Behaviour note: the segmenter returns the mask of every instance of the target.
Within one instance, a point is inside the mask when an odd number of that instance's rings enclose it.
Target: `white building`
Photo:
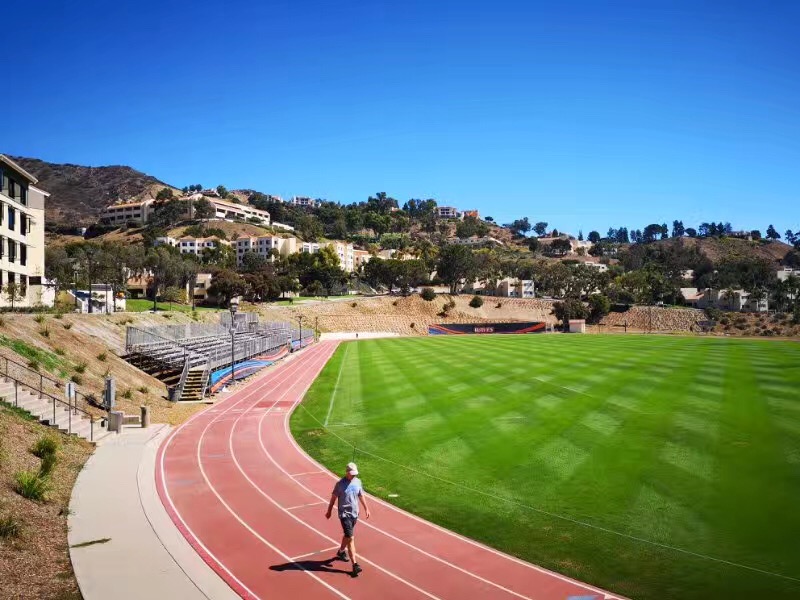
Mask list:
[[[315,242],[304,242],[300,248],[300,252],[311,253],[319,252],[320,248],[328,246],[332,247],[339,258],[341,268],[348,272],[352,272],[355,268],[355,253],[353,244],[337,241],[319,243]]]
[[[498,296],[516,298],[535,298],[535,288],[534,281],[530,280],[519,280],[510,278],[506,278],[498,282],[495,295]]]
[[[233,242],[237,256],[237,264],[241,266],[244,255],[248,252],[252,252],[269,260],[273,259],[272,251],[276,250],[282,257],[297,252],[297,239],[293,237],[285,238],[277,236],[265,235],[267,236],[249,237],[245,237],[239,238]]]
[[[449,206],[437,206],[435,210],[435,214],[437,218],[444,219],[456,219],[460,218],[460,214],[457,208]]]
[[[782,267],[776,274],[778,280],[782,281],[786,281],[790,276],[794,276],[800,278],[800,268]]]
[[[101,221],[114,225],[121,226],[129,222],[139,225],[145,224],[150,220],[158,205],[154,199],[151,198],[136,202],[126,202],[114,204],[105,208],[100,216]],[[214,210],[214,216],[209,220],[223,220],[232,221],[237,219],[241,220],[258,219],[260,223],[266,225],[270,225],[270,213],[245,204],[239,204],[213,197],[204,198],[210,203]],[[195,219],[195,203],[204,197],[202,194],[194,194],[174,201],[180,201],[185,203],[186,207],[182,217],[189,219]],[[282,224],[284,228],[289,227]]]
[[[318,201],[309,197],[293,196],[290,202],[292,205],[306,207],[315,207],[319,205]]]
[[[53,294],[48,292],[44,278],[45,224],[45,201],[49,194],[35,187],[37,179],[4,155],[0,154],[0,306],[28,307],[39,305],[52,305]]]
[[[742,289],[716,289],[710,288],[700,289],[688,287],[680,289],[686,305],[702,309],[710,307],[731,311],[764,312],[768,311],[768,301],[767,296],[759,300],[751,299],[751,294]]]

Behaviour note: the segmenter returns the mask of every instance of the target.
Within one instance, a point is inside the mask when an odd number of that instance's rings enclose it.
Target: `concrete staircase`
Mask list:
[[[52,398],[39,398],[38,394],[20,385],[15,391],[15,384],[13,380],[0,379],[0,399],[11,405],[22,409],[34,416],[43,424],[53,427],[64,433],[78,436],[93,442],[97,442],[108,435],[107,424],[102,424],[101,419],[95,419],[93,427],[85,414],[79,411],[70,411],[65,403],[55,402],[55,411],[53,406],[54,402]]]

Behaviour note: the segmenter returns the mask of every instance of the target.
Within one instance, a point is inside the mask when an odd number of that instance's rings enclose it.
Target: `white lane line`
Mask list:
[[[393,511],[485,551],[525,567],[575,585],[602,595],[604,600],[626,600],[624,596],[615,595],[601,589],[517,558],[502,552],[424,519],[401,509],[375,496],[371,496],[372,500]],[[291,434],[288,426],[291,415],[299,404],[298,401],[289,412],[288,410],[284,422],[284,430],[285,436],[299,453],[309,462],[320,469],[325,469],[331,479],[338,481],[338,477],[329,471],[321,464],[303,450]],[[381,533],[386,533],[376,527],[371,526]]]
[[[324,473],[325,471],[318,470],[316,471],[310,471],[293,474],[289,475],[291,477],[296,477],[310,475],[321,473]]]
[[[286,508],[286,510],[295,510],[308,507],[321,505],[325,505],[325,501],[319,501],[315,502],[312,502],[298,505]]]
[[[514,591],[474,573],[426,551],[373,525],[365,520],[362,524],[410,548],[419,552],[429,558],[441,563],[491,586],[524,600],[534,600],[534,599]],[[276,462],[264,444],[261,427],[259,427],[259,441],[263,450],[266,455],[277,468],[281,469],[280,465]],[[324,499],[298,480],[294,479],[294,482],[324,503]]]
[[[210,559],[214,561],[231,579],[253,598],[259,598],[249,588],[226,567],[224,563],[211,552],[192,529],[180,513],[174,503],[170,494],[166,474],[165,457],[170,445],[180,431],[187,427],[195,420],[206,414],[215,413],[224,414],[223,404],[219,403],[213,410],[198,412],[171,433],[165,443],[159,461],[162,489],[173,514],[179,519],[183,527],[191,536],[194,541]],[[293,362],[287,366],[274,370],[267,371],[264,375],[254,380],[251,385],[259,391],[266,382],[277,378],[284,372],[291,369]],[[251,395],[251,393],[234,403],[233,407],[237,405],[243,400]],[[232,396],[222,401],[226,403]]]
[[[336,543],[336,540],[301,519],[282,506],[270,496],[252,480],[242,468],[236,456],[233,446],[234,433],[237,425],[242,417],[238,417],[231,428],[229,436],[229,449],[232,458],[237,468],[245,479],[249,482],[256,491],[271,503],[293,519],[310,530],[315,532],[324,538],[331,542]],[[361,553],[360,557],[361,561],[372,566],[382,572],[413,589],[423,595],[434,600],[441,600],[440,598],[428,592],[396,574],[388,570],[376,563],[366,558]],[[290,392],[293,386],[289,386],[279,398],[275,402],[275,404],[287,394]],[[312,379],[303,389],[299,396],[302,397],[313,382]],[[263,448],[263,441],[261,438],[261,428],[259,422],[259,440]],[[329,356],[322,363],[323,366]],[[317,495],[312,493],[313,497]]]
[[[340,545],[334,546],[315,551],[300,555],[292,557],[291,561],[295,561],[312,556],[326,552],[330,552],[334,550],[338,550]]]
[[[191,529],[177,510],[168,492],[164,469],[164,458],[169,444],[180,429],[196,417],[205,413],[199,413],[174,432],[164,449],[161,462],[162,480],[167,498],[175,513],[181,521],[186,529],[209,556],[235,581],[254,598],[260,598],[234,575],[214,554],[210,552]],[[282,552],[250,528],[225,502],[210,482],[203,468],[200,453],[203,439],[210,426],[221,417],[215,417],[205,426],[197,443],[197,451],[196,455],[199,467],[206,484],[219,501],[231,514],[237,520],[259,540],[289,562],[292,560],[288,555]],[[304,572],[337,595],[345,600],[349,600],[349,598],[328,584],[310,571],[301,568]],[[261,386],[235,402],[231,408],[238,405],[257,392],[261,391]],[[283,371],[288,371],[292,365],[288,365]]]
[[[338,390],[343,370],[344,365],[349,351],[350,345],[348,344],[345,348],[342,360],[335,385],[331,395],[329,406],[323,426],[323,427],[327,427],[333,408],[335,400],[336,393]]]

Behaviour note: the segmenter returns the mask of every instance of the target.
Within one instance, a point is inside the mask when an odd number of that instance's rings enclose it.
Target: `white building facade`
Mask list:
[[[6,156],[0,154],[0,306],[27,307],[41,305],[53,305],[53,294],[49,293],[44,276],[45,234],[44,230],[45,204],[48,193],[35,187],[38,180]]]

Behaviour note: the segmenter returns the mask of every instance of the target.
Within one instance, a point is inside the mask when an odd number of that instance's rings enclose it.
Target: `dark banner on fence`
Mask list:
[[[437,324],[429,326],[429,335],[451,335],[474,334],[517,334],[540,333],[545,332],[546,327],[544,322],[521,322],[517,323],[484,323],[462,324]]]

